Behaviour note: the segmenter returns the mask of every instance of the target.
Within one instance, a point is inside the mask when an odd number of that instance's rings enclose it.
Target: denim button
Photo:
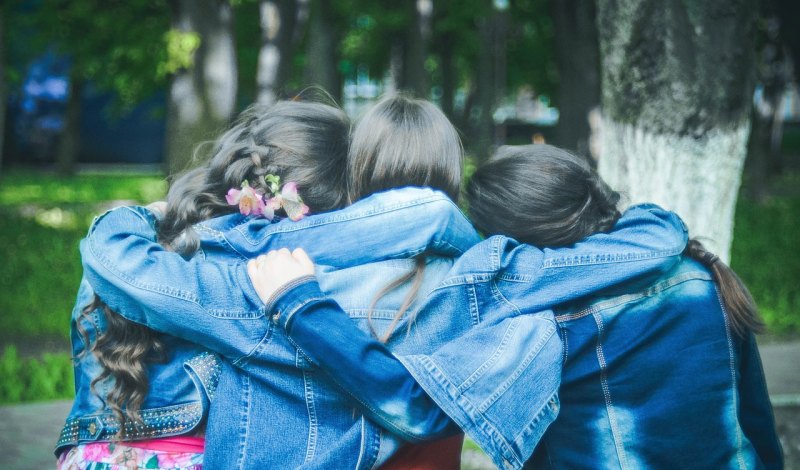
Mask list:
[[[279,311],[272,315],[272,321],[277,324],[280,318],[281,313]]]

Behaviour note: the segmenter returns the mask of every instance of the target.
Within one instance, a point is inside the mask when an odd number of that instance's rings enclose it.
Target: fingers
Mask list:
[[[313,272],[314,266],[313,262],[307,254],[302,248],[296,248],[292,253],[293,258],[299,262],[304,268],[309,269]]]

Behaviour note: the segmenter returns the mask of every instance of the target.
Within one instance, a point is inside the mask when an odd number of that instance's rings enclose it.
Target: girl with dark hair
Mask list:
[[[467,189],[472,218],[485,234],[512,235],[525,245],[494,235],[464,253],[441,285],[422,303],[418,317],[456,315],[466,310],[478,321],[435,351],[395,357],[380,344],[357,330],[316,284],[312,262],[302,250],[273,252],[249,262],[248,273],[268,312],[280,312],[277,322],[306,355],[369,408],[407,417],[408,425],[422,427],[435,420],[451,418],[487,452],[499,467],[516,468],[782,468],[783,458],[753,334],[763,329],[747,289],[729,268],[692,239],[676,262],[655,275],[630,277],[626,283],[583,291],[582,278],[619,277],[642,254],[598,253],[611,236],[623,232],[645,244],[648,235],[630,215],[643,209],[657,214],[655,206],[635,206],[621,215],[617,210],[618,197],[582,159],[548,145],[501,148],[496,157],[477,170]],[[565,291],[552,312],[539,300],[556,283]],[[593,254],[580,251],[594,245]]]
[[[428,421],[424,415],[395,415],[362,404],[340,390],[338,383],[308,360],[276,324],[282,314],[266,315],[263,304],[248,282],[245,261],[278,246],[301,246],[320,263],[318,276],[326,292],[333,296],[364,332],[372,332],[399,355],[435,351],[450,338],[486,321],[482,315],[420,316],[416,305],[436,287],[453,265],[453,258],[480,241],[475,231],[448,196],[428,189],[408,188],[386,191],[394,185],[432,185],[455,197],[460,191],[461,149],[455,130],[439,110],[423,101],[393,96],[382,101],[356,125],[347,163],[358,161],[347,175],[349,200],[364,198],[337,212],[308,216],[297,222],[285,220],[276,223],[237,214],[209,219],[194,227],[201,247],[189,260],[156,244],[154,215],[142,207],[114,210],[95,222],[81,248],[87,279],[111,308],[126,318],[197,343],[222,355],[221,370],[209,413],[205,461],[209,467],[266,468],[370,468],[387,461],[405,442],[453,435],[458,429],[435,408]],[[599,245],[576,252],[626,257],[629,270],[618,275],[610,271],[599,282],[592,278],[570,282],[571,291],[554,284],[542,297],[544,303],[572,298],[575,293],[606,287],[647,273],[662,271],[685,246],[685,237],[678,221],[664,212],[641,210],[635,213],[636,231],[647,240],[631,242],[624,228]],[[412,281],[386,291],[387,282],[410,272],[419,272]],[[473,421],[486,430],[500,409],[492,408]],[[517,332],[549,327],[547,320],[522,324]],[[390,138],[396,134],[417,139],[397,151],[404,141]],[[491,425],[503,434],[486,439],[506,439],[509,427]],[[426,421],[424,426],[407,425],[416,418]],[[385,130],[371,135],[363,129]],[[384,384],[369,384],[379,390]]]
[[[209,348],[222,356],[220,377],[210,407],[204,460],[209,467],[280,468],[307,465],[335,468],[352,466],[352,462],[381,462],[399,447],[401,441],[354,413],[351,400],[302,362],[295,347],[269,327],[254,291],[248,300],[231,292],[247,277],[243,261],[286,239],[306,247],[331,264],[327,279],[329,291],[358,312],[367,312],[369,327],[389,341],[395,327],[413,301],[417,290],[429,290],[452,264],[452,258],[478,240],[474,231],[447,196],[427,190],[401,191],[328,215],[310,216],[299,222],[283,221],[275,223],[231,212],[236,210],[225,197],[228,191],[242,186],[241,194],[265,193],[273,174],[296,184],[313,215],[399,184],[432,185],[456,197],[460,191],[462,151],[456,131],[443,114],[428,102],[398,96],[383,99],[355,126],[353,151],[347,160],[353,167],[345,179],[341,156],[348,147],[324,132],[308,135],[303,120],[269,119],[257,113],[220,139],[219,150],[208,167],[194,170],[172,186],[161,221],[146,208],[121,208],[98,218],[81,247],[89,281],[106,304],[125,318]],[[441,224],[455,218],[463,229],[453,235],[434,260],[413,260],[413,250],[399,250],[391,256],[375,257],[371,254],[395,238],[393,232],[376,232],[367,240],[360,240],[352,233],[370,233],[377,218],[381,228],[398,219],[393,212],[402,207],[426,207]],[[414,244],[421,245],[440,235],[422,227]],[[309,436],[288,446],[278,440],[288,432]],[[417,142],[400,152],[391,148],[402,143],[396,137],[415,137]],[[406,259],[371,265],[388,257]],[[276,419],[282,423],[280,429],[270,425]],[[230,428],[242,429],[242,433],[229,433]],[[364,448],[364,442],[381,444]],[[302,103],[285,103],[294,108]]]
[[[188,469],[201,467],[203,460],[203,422],[219,379],[220,360],[202,348],[165,332],[160,333],[126,319],[104,304],[84,279],[81,283],[71,325],[72,346],[76,363],[75,372],[76,397],[56,447],[59,468],[101,468],[103,464],[147,465],[151,469],[173,464]],[[276,175],[308,188],[304,193],[306,204],[316,213],[342,207],[345,197],[343,171],[348,145],[349,121],[342,111],[323,104],[286,101],[267,108],[255,106],[242,113],[236,123],[216,141],[209,161],[176,179],[169,190],[166,211],[157,223],[159,243],[188,258],[200,249],[199,222],[238,211],[225,200],[226,191],[247,181],[255,191],[267,191],[266,175]],[[227,218],[231,223],[243,216],[235,214]]]

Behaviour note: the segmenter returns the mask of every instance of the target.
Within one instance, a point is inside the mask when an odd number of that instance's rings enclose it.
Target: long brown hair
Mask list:
[[[208,163],[185,173],[176,179],[168,192],[166,213],[158,225],[158,241],[171,250],[190,256],[200,245],[192,227],[195,223],[238,210],[226,203],[225,195],[230,188],[238,188],[245,179],[254,187],[263,191],[267,188],[264,176],[271,173],[280,176],[282,180],[297,183],[304,201],[313,212],[323,212],[342,207],[346,201],[345,162],[349,145],[350,122],[342,110],[325,104],[299,101],[283,101],[269,107],[253,106],[242,113],[236,123],[217,140]],[[164,346],[158,332],[129,321],[110,309],[96,296],[94,301],[83,309],[78,326],[97,308],[102,308],[108,327],[92,345],[84,329],[78,327],[85,343],[103,368],[103,372],[92,381],[92,385],[113,377],[114,385],[104,399],[120,422],[120,430],[114,438],[125,439],[128,428],[126,420],[141,423],[139,412],[149,389],[147,366],[163,359]]]
[[[728,315],[732,330],[741,338],[745,337],[749,332],[756,333],[764,333],[765,325],[760,317],[754,299],[745,285],[734,271],[714,254],[706,250],[702,244],[695,239],[690,239],[684,252],[688,256],[703,264],[712,274],[714,281],[718,288],[725,310]]]
[[[347,169],[348,197],[351,202],[381,191],[404,186],[427,186],[442,191],[455,201],[459,199],[463,168],[463,148],[457,131],[441,110],[430,102],[401,95],[390,95],[383,98],[365,113],[357,122],[352,133]],[[399,309],[388,328],[379,339],[385,343],[409,310],[420,289],[425,269],[425,256],[420,256],[414,259],[414,269],[391,282],[376,295],[369,309],[368,320],[371,329],[374,308],[379,299],[391,291],[408,283],[412,283]],[[407,324],[411,328],[413,315]]]

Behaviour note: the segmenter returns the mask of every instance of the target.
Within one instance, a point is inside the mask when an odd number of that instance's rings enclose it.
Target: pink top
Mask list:
[[[203,453],[205,441],[204,437],[190,436],[177,436],[139,441],[129,441],[123,442],[126,446],[166,452]]]

